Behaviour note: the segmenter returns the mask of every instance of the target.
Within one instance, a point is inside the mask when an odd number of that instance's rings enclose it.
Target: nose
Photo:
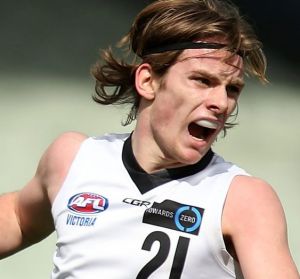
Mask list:
[[[207,108],[212,111],[218,114],[222,114],[227,112],[228,108],[228,97],[226,87],[221,85],[213,88],[212,88],[208,94],[207,99]]]

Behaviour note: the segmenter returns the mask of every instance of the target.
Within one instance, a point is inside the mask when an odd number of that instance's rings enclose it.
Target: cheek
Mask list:
[[[228,110],[227,114],[228,116],[232,115],[235,110],[237,109],[238,105],[238,104],[237,100],[230,100],[228,106]]]
[[[170,102],[166,102],[164,103],[160,103],[152,107],[152,115],[151,113],[152,125],[153,125],[157,127],[166,128],[174,118],[174,115],[175,113],[173,104],[170,104]]]
[[[178,115],[178,111],[180,111],[184,102],[183,98],[179,94],[175,92],[170,91],[168,92],[160,92],[156,97],[153,103],[152,110],[152,115],[160,124],[169,122],[176,118]]]

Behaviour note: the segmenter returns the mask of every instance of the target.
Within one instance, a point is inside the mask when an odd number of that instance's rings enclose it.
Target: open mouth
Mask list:
[[[205,120],[201,120],[199,121],[193,122],[189,124],[188,129],[191,136],[200,140],[205,140],[207,141],[215,132],[219,125],[210,121]]]

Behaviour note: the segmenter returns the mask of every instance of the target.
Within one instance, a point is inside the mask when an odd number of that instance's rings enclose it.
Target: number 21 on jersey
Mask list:
[[[163,264],[169,255],[169,253],[171,246],[171,242],[169,237],[166,233],[159,231],[154,231],[147,236],[143,244],[142,249],[147,251],[151,251],[152,246],[156,241],[159,242],[159,248],[157,254],[141,269],[136,278],[137,279],[146,279],[156,270]],[[184,265],[186,257],[190,239],[185,237],[179,236],[175,253],[173,256],[173,261],[170,273],[169,279],[180,279]]]

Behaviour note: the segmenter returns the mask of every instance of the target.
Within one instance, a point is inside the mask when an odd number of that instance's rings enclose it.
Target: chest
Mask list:
[[[184,272],[200,272],[201,266],[207,264],[212,260],[209,254],[211,250],[207,236],[211,234],[213,227],[210,221],[210,195],[198,187],[188,186],[186,182],[174,181],[161,186],[144,195],[140,194],[134,185],[123,180],[122,184],[109,182],[90,180],[72,186],[72,190],[60,200],[60,208],[54,217],[58,236],[58,255],[66,261],[72,262],[74,258],[81,258],[82,262],[88,263],[95,262],[94,271],[101,268],[101,273],[108,271],[112,279],[112,269],[108,270],[108,266],[114,266],[113,270],[129,270],[133,274],[137,274],[137,278],[146,278],[152,274],[156,278],[164,278],[165,274],[180,276]]]

